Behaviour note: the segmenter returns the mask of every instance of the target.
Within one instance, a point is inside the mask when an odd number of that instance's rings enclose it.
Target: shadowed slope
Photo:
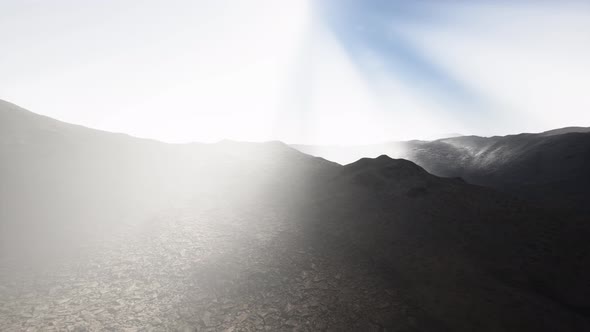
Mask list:
[[[470,136],[461,136],[429,141],[408,141],[349,147],[293,145],[301,151],[343,163],[348,163],[364,157],[384,154],[413,161],[431,173],[443,177],[460,177],[471,183],[491,187],[547,206],[581,214],[586,214],[590,205],[590,159],[590,128],[580,127],[568,127],[535,134],[526,134],[488,137]]]
[[[435,175],[461,177],[469,182],[491,187],[540,202],[545,205],[559,207],[567,209],[587,211],[590,194],[590,175],[587,170],[590,169],[590,133],[576,132],[570,132],[561,134],[525,134],[500,137],[485,138],[470,136],[446,139],[430,142],[423,142],[412,144],[407,151],[408,158],[423,166]]]
[[[315,208],[317,222],[311,227],[323,236],[333,236],[357,246],[391,274],[404,281],[404,287],[425,310],[446,323],[453,330],[519,331],[526,330],[580,329],[587,324],[586,318],[572,314],[571,310],[587,316],[589,307],[585,298],[590,292],[584,281],[589,275],[585,266],[590,260],[588,247],[582,234],[590,234],[588,226],[584,222],[544,214],[522,202],[485,188],[467,184],[459,179],[450,179],[433,176],[409,161],[381,156],[375,159],[365,158],[344,167],[323,191],[325,198]]]

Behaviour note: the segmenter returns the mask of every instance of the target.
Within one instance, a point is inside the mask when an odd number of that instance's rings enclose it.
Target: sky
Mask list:
[[[248,141],[280,140],[290,143],[323,144],[363,144],[397,140],[435,138],[450,133],[473,134],[485,136],[540,131],[567,126],[590,126],[590,3],[581,1],[499,1],[293,0],[194,0],[190,1],[118,0],[0,0],[0,98],[25,108],[70,123],[170,142],[212,142],[224,139]]]

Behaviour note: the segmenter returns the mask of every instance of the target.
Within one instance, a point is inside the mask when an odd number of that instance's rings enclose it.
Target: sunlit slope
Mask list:
[[[252,144],[226,141],[215,144],[188,144],[176,145],[95,130],[65,123],[32,113],[7,102],[0,102],[0,151],[1,169],[0,174],[2,211],[1,220],[3,244],[8,246],[25,242],[33,246],[56,240],[75,241],[83,235],[92,235],[101,230],[109,230],[117,225],[144,219],[159,211],[194,202],[198,204],[209,204],[223,200],[236,203],[253,199],[267,194],[275,186],[300,187],[306,184],[301,177],[327,171],[336,164],[303,154],[278,142]]]

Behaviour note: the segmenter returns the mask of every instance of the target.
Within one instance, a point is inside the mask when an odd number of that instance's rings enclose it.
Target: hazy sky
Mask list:
[[[435,136],[454,132],[485,135],[540,131],[570,125],[590,126],[590,5],[582,1],[523,1],[265,0],[193,0],[189,1],[103,0],[0,0],[0,97],[32,111],[77,124],[172,142],[213,141],[225,138],[255,141],[279,139],[291,143],[364,143]]]

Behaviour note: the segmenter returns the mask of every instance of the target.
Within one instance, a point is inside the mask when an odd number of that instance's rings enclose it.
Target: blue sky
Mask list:
[[[172,142],[213,141],[225,138],[254,141],[281,140],[291,143],[322,143],[359,144],[403,139],[430,138],[446,133],[489,135],[539,131],[570,125],[590,126],[590,6],[580,1],[500,1],[272,0],[116,1],[64,1],[0,0],[0,97],[36,112],[86,126]]]
[[[440,99],[440,103],[449,103],[449,116],[470,117],[470,111],[477,109],[480,115],[488,110],[486,98],[447,71],[416,47],[402,35],[397,33],[393,28],[396,23],[416,23],[429,26],[445,24],[444,17],[438,16],[436,2],[418,1],[361,1],[357,0],[339,1],[320,1],[319,11],[322,18],[355,63],[368,77],[370,84],[372,71],[377,71],[377,75],[385,75],[402,81],[413,88]],[[371,63],[363,60],[366,53],[379,59],[381,65],[376,68],[371,68]]]

